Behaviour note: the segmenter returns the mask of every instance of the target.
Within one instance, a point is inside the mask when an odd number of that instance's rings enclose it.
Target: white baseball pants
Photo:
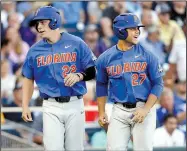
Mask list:
[[[132,122],[132,117],[131,119],[132,113],[139,107],[141,107],[146,103],[142,102],[138,102],[136,108],[134,108],[130,109],[126,108],[121,104],[114,104],[110,121],[109,120],[109,125],[107,135],[107,150],[110,151],[118,150],[123,151],[127,151],[127,148],[131,135],[133,136],[133,149],[136,151],[152,151],[153,149],[153,136],[156,126],[156,108],[154,105],[144,120],[143,123],[136,123]]]
[[[85,125],[85,116],[83,99],[79,99],[75,96],[76,97],[71,97],[71,98],[70,102],[66,103],[59,103],[54,100],[56,99],[52,99],[44,100],[43,103],[43,135],[44,147],[46,151],[64,151],[62,150],[71,151],[78,151],[76,150],[82,151],[83,149],[84,138],[85,130],[84,123]]]

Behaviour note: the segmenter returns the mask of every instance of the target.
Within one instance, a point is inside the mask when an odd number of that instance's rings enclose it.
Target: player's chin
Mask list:
[[[132,40],[132,44],[136,45],[138,42],[138,40]]]

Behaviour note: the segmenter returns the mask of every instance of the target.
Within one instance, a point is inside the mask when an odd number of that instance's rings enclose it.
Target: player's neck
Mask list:
[[[61,37],[61,36],[60,32],[56,32],[53,34],[54,35],[47,39],[47,41],[48,43],[53,44],[59,41]]]
[[[126,51],[130,50],[133,46],[133,44],[129,44],[131,43],[124,41],[126,40],[119,40],[117,44],[118,49],[120,49],[122,51]]]

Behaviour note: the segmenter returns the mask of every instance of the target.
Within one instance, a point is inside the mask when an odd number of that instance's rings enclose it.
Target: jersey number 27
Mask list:
[[[132,74],[132,86],[134,86],[141,85],[144,81],[146,78],[146,74],[145,73],[139,74],[136,73]],[[139,79],[140,77],[140,81]]]

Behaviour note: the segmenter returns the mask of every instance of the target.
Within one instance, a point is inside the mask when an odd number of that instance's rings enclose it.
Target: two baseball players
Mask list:
[[[33,92],[33,82],[35,80],[39,88],[41,97],[44,98],[43,107],[43,119],[44,145],[46,150],[83,150],[84,124],[84,107],[82,97],[86,92],[85,81],[95,78],[95,65],[93,59],[93,55],[87,45],[79,38],[67,33],[60,33],[59,29],[61,25],[61,18],[59,12],[53,7],[47,6],[39,8],[33,20],[37,30],[43,39],[31,47],[24,64],[22,73],[24,77],[23,92],[23,109],[22,118],[26,121],[32,121],[32,119],[28,105]],[[119,38],[118,44],[107,50],[99,57],[96,64],[97,72],[97,87],[96,89],[99,113],[99,124],[104,127],[108,124],[108,119],[105,110],[106,96],[115,104],[113,108],[112,114],[107,133],[107,150],[123,150],[127,149],[127,145],[131,135],[133,134],[134,150],[152,150],[152,137],[149,136],[154,132],[156,121],[156,113],[153,106],[163,90],[162,70],[157,58],[148,51],[143,48],[138,42],[138,37],[140,33],[139,27],[143,27],[136,15],[130,14],[123,14],[116,17],[113,23],[114,34]]]
[[[140,23],[138,17],[132,14],[121,14],[114,19],[113,24],[113,29],[115,34],[119,39],[118,44],[110,48],[100,55],[96,62],[97,74],[97,87],[96,89],[99,113],[99,124],[104,127],[108,126],[107,137],[107,150],[127,150],[127,146],[132,134],[133,137],[133,146],[134,150],[151,151],[152,149],[153,138],[152,136],[156,127],[156,113],[154,105],[158,97],[160,96],[163,89],[163,82],[162,78],[163,72],[158,60],[153,54],[143,48],[138,42],[138,38],[140,34],[140,27],[144,27]],[[105,111],[106,95],[110,101],[115,103],[114,104],[109,124],[108,123],[108,118]]]
[[[83,150],[84,137],[85,131],[84,126],[85,120],[84,105],[82,97],[86,92],[86,88],[85,81],[95,78],[95,65],[92,52],[83,40],[66,32],[61,33],[59,29],[62,23],[60,13],[54,7],[46,6],[38,9],[32,21],[40,35],[43,39],[38,42],[31,47],[24,63],[22,73],[24,77],[23,88],[23,96],[22,109],[23,107],[22,117],[24,121],[32,121],[31,114],[28,105],[33,93],[34,85],[34,80],[38,86],[40,92],[40,96],[44,99],[43,104],[43,138],[45,150],[52,150],[56,151],[69,150]]]

